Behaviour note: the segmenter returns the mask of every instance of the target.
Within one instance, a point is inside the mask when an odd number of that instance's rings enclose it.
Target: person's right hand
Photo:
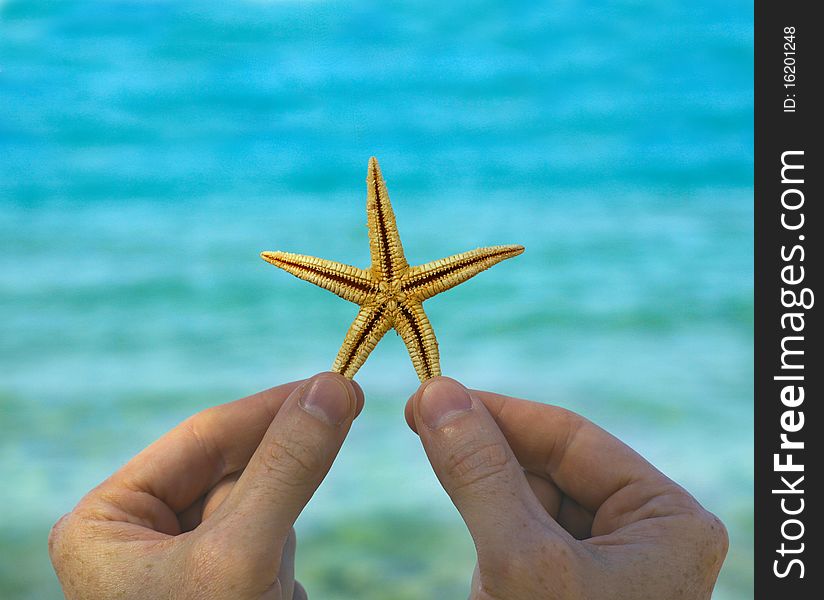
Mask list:
[[[363,406],[363,394],[358,385],[336,373],[322,373],[308,380],[283,385],[234,402],[211,408],[191,417],[147,448],[87,495],[53,527],[49,540],[49,552],[66,598],[89,600],[149,600],[165,598],[209,600],[306,600],[307,594],[294,577],[295,534],[292,526],[330,468],[356,416]]]
[[[472,582],[471,600],[643,600],[700,600],[709,599],[729,544],[724,525],[689,494],[615,437],[578,415],[560,408],[466,388],[454,380],[441,377],[426,381],[406,406],[408,424],[418,433],[433,469],[467,524],[476,546],[477,565]]]

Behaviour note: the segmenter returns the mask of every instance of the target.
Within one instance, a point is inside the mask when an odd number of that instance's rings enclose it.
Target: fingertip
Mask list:
[[[306,412],[330,425],[338,426],[355,417],[358,403],[358,395],[352,381],[338,373],[332,372],[323,372],[315,375],[308,380],[304,388],[299,391],[300,395],[298,402],[299,406]]]
[[[433,385],[442,385],[455,386],[466,391],[468,389],[459,381],[451,377],[441,375],[439,376],[433,377],[421,383],[419,390],[422,392],[427,388]]]
[[[407,423],[410,428],[413,432],[418,433],[417,425],[415,420],[413,403],[416,394],[409,397],[404,407],[404,416]]]
[[[408,399],[404,409],[405,418],[410,428],[417,434],[419,434],[418,425],[418,420],[420,417],[420,412],[421,400],[425,391],[429,386],[440,383],[443,386],[458,386],[465,391],[468,391],[461,383],[452,378],[444,376],[437,376],[426,380],[421,383],[418,388]]]
[[[356,404],[354,417],[357,418],[362,411],[364,407],[365,401],[365,395],[362,388],[353,378],[352,380],[348,380],[356,394]]]
[[[426,381],[421,385],[414,402],[417,421],[434,430],[444,426],[455,417],[472,409],[472,399],[466,387],[459,382],[449,377],[439,376]]]

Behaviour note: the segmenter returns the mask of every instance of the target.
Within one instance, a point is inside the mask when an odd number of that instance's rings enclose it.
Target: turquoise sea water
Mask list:
[[[443,2],[108,2],[0,0],[0,481],[0,598],[59,598],[44,548],[48,527],[88,490],[152,440],[194,411],[328,368],[356,308],[260,261],[260,250],[289,249],[361,265],[369,262],[364,209],[366,160],[373,153],[381,160],[410,262],[422,262],[482,245],[522,242],[527,251],[426,305],[440,340],[444,372],[472,386],[560,404],[582,413],[630,443],[724,519],[733,543],[715,598],[740,600],[752,596],[752,6],[745,2],[561,2],[548,6],[487,1],[460,8]],[[368,401],[332,473],[299,521],[298,573],[315,599],[449,599],[465,596],[473,562],[471,542],[402,417],[402,407],[418,382],[400,340],[389,334],[358,375]]]

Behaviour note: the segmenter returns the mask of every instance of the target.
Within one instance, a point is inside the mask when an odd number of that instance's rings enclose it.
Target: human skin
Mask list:
[[[322,373],[309,380],[286,384],[197,414],[166,434],[83,498],[72,512],[59,519],[49,537],[49,555],[68,600],[233,599],[297,600],[307,598],[304,588],[294,580],[295,520],[328,471],[354,419],[363,406],[363,393],[357,385],[335,373]]]
[[[690,495],[621,441],[582,417],[562,408],[465,388],[453,379],[441,377],[424,382],[406,405],[407,422],[418,433],[432,467],[466,523],[476,546],[477,559],[469,600],[708,600],[729,546],[725,526]]]
[[[689,495],[624,444],[581,417],[559,408],[468,389],[451,379],[439,377],[424,383],[406,405],[407,422],[417,431],[436,474],[464,518],[475,542],[479,562],[472,580],[471,600],[708,599],[727,549],[724,526]],[[308,596],[294,577],[294,521],[326,475],[364,401],[358,384],[330,372],[288,384],[192,416],[145,450],[90,493],[52,528],[48,550],[67,599],[87,600],[164,598],[300,600]]]

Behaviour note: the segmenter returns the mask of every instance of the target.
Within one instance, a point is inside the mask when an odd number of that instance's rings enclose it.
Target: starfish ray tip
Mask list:
[[[500,258],[496,262],[517,256],[521,254],[525,251],[525,247],[523,245],[515,244],[509,244],[505,245],[499,245],[482,248],[478,248],[476,252],[493,252]]]
[[[276,264],[276,263],[282,254],[282,252],[278,251],[264,251],[260,253],[260,256],[263,260],[272,264]]]

